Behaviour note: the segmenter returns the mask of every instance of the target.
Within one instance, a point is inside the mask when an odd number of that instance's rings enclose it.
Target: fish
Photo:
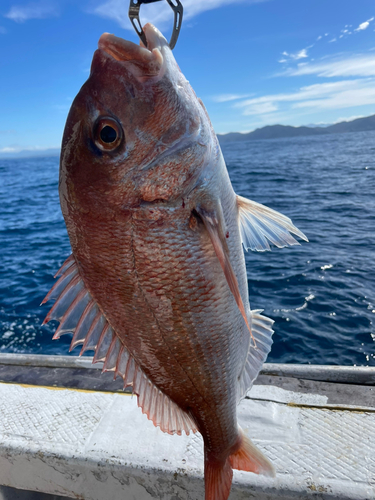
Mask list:
[[[230,492],[234,469],[272,476],[276,473],[269,460],[250,440],[238,424],[236,408],[253,384],[271,348],[273,321],[262,314],[261,310],[250,310],[244,248],[259,251],[299,244],[294,236],[308,240],[287,216],[236,194],[233,189],[219,144],[205,107],[181,71],[165,38],[152,24],[144,26],[147,48],[107,33],[101,36],[94,54],[89,77],[76,96],[68,115],[62,142],[59,179],[60,203],[71,245],[72,252],[57,274],[59,278],[43,301],[55,301],[44,322],[56,320],[60,323],[53,338],[69,333],[73,334],[70,350],[82,344],[81,353],[94,350],[93,362],[104,362],[103,369],[123,378],[125,387],[131,386],[139,407],[158,428],[169,434],[200,432],[204,443],[205,500],[226,500]]]

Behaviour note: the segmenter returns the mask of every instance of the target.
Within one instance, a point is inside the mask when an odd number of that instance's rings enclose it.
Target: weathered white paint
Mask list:
[[[274,402],[287,403],[299,404],[316,406],[317,405],[324,405],[328,402],[328,397],[316,394],[312,394],[298,393],[278,387],[274,386],[267,386],[267,390],[265,392],[265,386],[259,386],[255,385],[250,391],[249,395],[252,399],[269,400]]]
[[[136,405],[136,398],[127,395],[20,386],[16,384],[0,384],[0,484],[18,488],[90,500],[101,500],[109,498],[115,500],[204,500],[202,440],[199,436],[169,436],[156,429]],[[246,399],[239,405],[239,423],[259,447],[274,463],[277,473],[276,479],[264,478],[250,473],[235,471],[231,500],[254,498],[258,500],[283,499],[307,499],[316,494],[318,498],[363,500],[375,498],[375,413],[370,411],[351,411],[343,407],[334,411],[311,404],[311,394],[305,399],[299,393],[294,401],[291,391],[277,392],[277,402],[271,401],[275,395],[268,387],[257,387],[256,399]],[[290,402],[306,406],[291,406]],[[320,406],[324,402],[317,396]]]

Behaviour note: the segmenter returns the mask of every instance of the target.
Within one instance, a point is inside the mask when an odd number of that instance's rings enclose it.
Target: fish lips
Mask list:
[[[161,52],[169,48],[168,43],[161,33],[152,25],[148,23],[143,28],[147,41],[147,49],[143,44],[139,45],[127,40],[117,37],[113,34],[105,33],[100,37],[98,44],[98,48],[127,68],[139,81],[143,82],[149,80],[155,81],[161,79],[165,71],[165,60]]]

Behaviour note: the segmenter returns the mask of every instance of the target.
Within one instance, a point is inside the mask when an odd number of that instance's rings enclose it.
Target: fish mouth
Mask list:
[[[147,41],[147,49],[142,42],[138,45],[130,41],[117,37],[113,34],[105,33],[100,37],[98,44],[99,49],[112,57],[119,62],[130,63],[136,67],[137,71],[133,72],[137,78],[148,78],[160,75],[163,66],[164,60],[162,53],[162,49],[169,45],[163,36],[152,24],[148,23],[143,28]]]

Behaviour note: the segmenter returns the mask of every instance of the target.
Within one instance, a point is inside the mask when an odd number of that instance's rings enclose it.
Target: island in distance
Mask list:
[[[292,126],[278,125],[267,126],[260,128],[248,133],[242,133],[236,132],[217,135],[221,144],[230,142],[269,139],[303,136],[324,135],[335,133],[356,132],[375,130],[375,115],[370,116],[349,121],[345,121],[325,127],[312,127],[302,126],[296,127]]]
[[[303,136],[324,135],[335,133],[358,132],[375,130],[375,115],[360,118],[350,121],[345,121],[325,127],[321,127],[301,126],[297,127],[281,125],[266,126],[247,133],[241,133],[237,132],[225,134],[217,134],[219,140],[221,144],[232,142],[241,141],[272,139]],[[55,157],[60,155],[60,148],[11,150],[11,148],[0,149],[0,159],[25,158],[50,157]]]

